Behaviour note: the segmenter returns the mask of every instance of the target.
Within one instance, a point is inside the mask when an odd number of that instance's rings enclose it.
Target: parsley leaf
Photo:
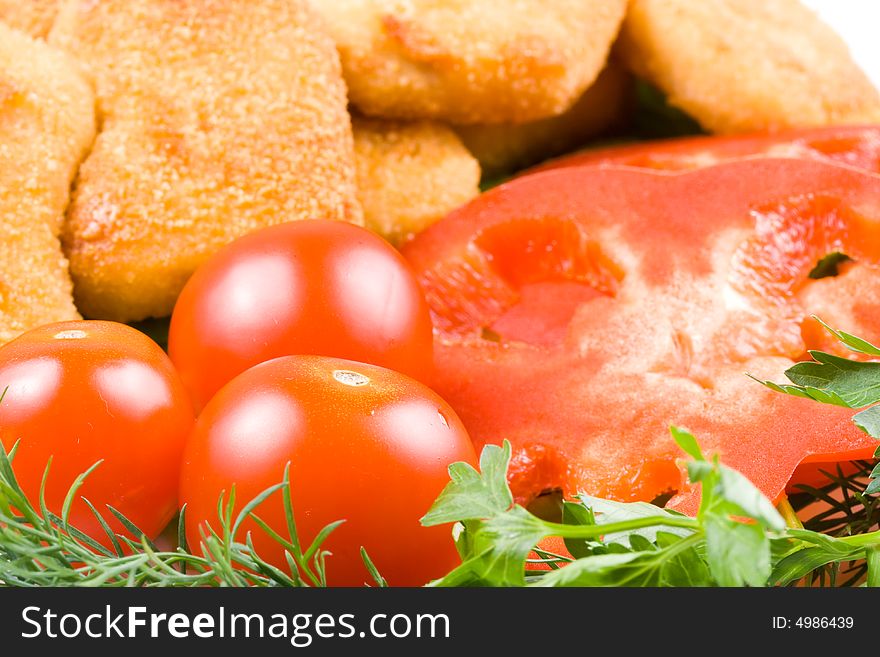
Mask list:
[[[817,321],[836,338],[843,344],[855,352],[877,357],[880,357],[880,348],[877,347],[863,339],[841,330],[837,330],[831,327],[819,318],[815,316],[813,318]]]
[[[868,566],[867,579],[866,584],[870,587],[880,587],[880,547],[875,546],[868,548],[866,557]]]
[[[880,363],[854,361],[822,352],[811,351],[814,362],[800,362],[785,372],[786,377],[796,385],[820,390],[834,396],[850,408],[861,408],[880,401]]]
[[[746,585],[751,586],[765,586],[771,572],[770,553],[770,543],[762,527],[756,524],[749,524],[716,514],[708,514],[704,520],[708,563],[711,574],[720,586],[735,587]]]
[[[449,466],[449,474],[451,479],[426,515],[421,520],[422,525],[430,526],[465,520],[483,519],[505,511],[513,505],[513,498],[506,481],[506,473],[511,454],[510,442],[505,441],[504,446],[488,445],[483,449],[480,460],[480,473],[469,464],[462,462],[455,463]]]
[[[880,439],[880,404],[876,405],[880,400],[880,362],[855,361],[818,351],[810,351],[813,361],[796,364],[785,373],[793,385],[756,380],[774,391],[846,407],[865,409],[854,415],[853,420],[857,427],[872,437]],[[830,327],[816,316],[820,324],[851,351],[869,356],[880,357],[880,349],[862,338]],[[880,469],[875,468],[871,475],[872,480],[865,490],[866,494],[880,493]],[[880,446],[874,456],[880,458]]]
[[[664,509],[649,503],[643,502],[625,503],[593,497],[582,493],[579,497],[581,504],[596,514],[600,524],[607,524],[618,523],[638,518],[667,517],[686,517],[675,511]],[[664,531],[683,536],[689,535],[693,532],[684,528],[667,528],[657,525],[629,531],[605,534],[603,540],[605,544],[621,542],[631,540],[633,536],[641,536],[652,542],[656,540],[658,531]]]
[[[696,519],[643,502],[627,503],[597,498],[583,493],[563,503],[563,524],[541,519],[515,503],[505,480],[511,454],[510,443],[485,447],[481,459],[481,473],[462,463],[450,468],[451,481],[422,522],[426,524],[456,523],[457,541],[463,563],[431,586],[761,586],[789,584],[828,564],[861,559],[870,559],[868,583],[878,582],[880,532],[836,538],[804,529],[790,528],[771,502],[742,474],[704,456],[695,437],[684,429],[672,428],[673,437],[692,458],[687,464],[690,481],[702,487],[702,500]],[[571,557],[534,549],[539,542],[550,536],[562,537]],[[545,563],[543,571],[532,568],[536,561]]]
[[[880,405],[876,405],[868,408],[856,414],[853,418],[854,423],[863,431],[872,437],[880,439]]]

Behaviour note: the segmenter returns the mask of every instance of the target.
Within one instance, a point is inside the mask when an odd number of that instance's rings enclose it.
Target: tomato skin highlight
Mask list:
[[[217,531],[217,497],[235,485],[238,508],[283,479],[284,466],[289,462],[292,497],[299,537],[304,550],[327,523],[345,519],[323,546],[334,554],[327,560],[328,584],[338,586],[361,586],[370,579],[358,553],[362,545],[390,585],[418,586],[444,574],[460,562],[448,527],[422,527],[419,522],[448,481],[447,465],[457,461],[477,463],[473,447],[461,422],[449,406],[432,391],[411,378],[383,368],[345,360],[313,356],[282,357],[251,368],[224,387],[205,407],[187,444],[181,474],[181,503],[187,503],[186,530],[191,549],[198,549],[201,525],[207,521]],[[242,526],[240,541],[251,530],[257,553],[281,569],[288,569],[282,548],[250,520]],[[257,514],[284,537],[287,533],[281,493],[277,492],[255,510]]]
[[[371,363],[397,370],[429,384],[432,367],[432,327],[428,308],[409,265],[392,246],[367,230],[342,222],[315,220],[277,225],[241,238],[206,262],[187,283],[174,309],[169,334],[169,354],[200,409],[222,385],[253,365],[281,356],[303,354],[330,356]]]
[[[195,418],[189,398],[167,355],[147,336],[126,325],[101,321],[72,321],[41,326],[0,347],[0,389],[7,389],[0,406],[0,439],[7,450],[20,441],[12,466],[20,484],[34,506],[38,505],[41,478],[50,456],[52,460],[45,496],[49,510],[60,515],[63,501],[73,480],[99,460],[104,461],[89,475],[78,494],[93,503],[115,531],[124,531],[105,506],[112,505],[154,539],[176,513],[180,460],[185,442]],[[85,503],[79,497],[71,507],[70,524],[108,545],[105,533]]]

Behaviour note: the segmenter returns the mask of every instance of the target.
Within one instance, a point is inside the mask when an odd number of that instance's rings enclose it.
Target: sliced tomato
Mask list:
[[[880,125],[861,126],[833,126],[720,137],[707,136],[655,141],[587,151],[548,162],[535,170],[584,166],[623,166],[663,171],[678,172],[715,165],[721,162],[752,157],[780,157],[804,159],[854,167],[880,175]],[[860,326],[865,337],[872,340],[880,339],[880,287],[872,283],[880,274],[880,269],[868,262],[861,262],[854,266],[850,260],[840,267],[840,276],[807,287],[794,293],[803,296],[801,302],[829,324],[844,327]],[[802,326],[804,340],[809,347],[849,357],[855,357],[817,322],[808,320]]]
[[[849,461],[824,461],[817,462],[806,458],[796,469],[786,488],[786,494],[790,495],[801,492],[801,486],[809,486],[815,488],[820,488],[831,483],[830,475],[837,475],[839,471],[843,476],[849,476],[859,471],[860,467],[857,462]]]
[[[539,169],[560,168],[590,165],[608,166],[619,165],[660,170],[688,170],[713,165],[723,161],[755,156],[772,157],[785,157],[815,160],[855,167],[880,174],[880,125],[863,126],[839,126],[790,130],[772,133],[762,133],[721,137],[707,136],[649,142],[587,151],[557,159],[542,165]]]
[[[510,439],[515,449],[509,480],[521,503],[547,490],[581,491],[622,500],[650,500],[669,491],[679,491],[670,504],[683,510],[695,510],[696,492],[683,488],[678,450],[668,434],[671,423],[691,429],[706,449],[749,476],[771,499],[780,495],[796,467],[806,458],[824,461],[868,456],[876,443],[853,426],[850,411],[773,393],[744,375],[778,379],[807,349],[802,328],[813,310],[805,302],[816,262],[831,252],[846,252],[865,268],[880,263],[880,178],[854,169],[795,159],[755,159],[673,175],[621,168],[570,168],[526,176],[490,191],[427,230],[404,249],[423,285],[436,327],[436,389],[459,414],[477,445]],[[857,322],[846,329],[858,333],[866,328]]]

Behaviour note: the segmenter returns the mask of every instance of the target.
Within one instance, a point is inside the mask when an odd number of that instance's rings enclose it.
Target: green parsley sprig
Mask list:
[[[758,381],[775,391],[821,402],[860,410],[852,419],[858,427],[872,437],[880,440],[880,370],[880,363],[876,360],[853,360],[819,351],[809,351],[813,360],[796,364],[784,373],[791,383],[781,384],[768,381]],[[880,359],[880,348],[863,339],[846,332],[834,329],[817,317],[815,319],[840,342],[854,353],[874,359]],[[864,492],[869,495],[880,492],[880,464],[876,464],[870,476],[871,480]],[[875,458],[880,458],[880,446],[874,453]]]
[[[673,437],[688,457],[689,480],[702,488],[701,504],[696,519],[645,503],[623,503],[583,496],[565,503],[562,524],[543,520],[514,502],[505,477],[511,454],[510,443],[483,448],[479,471],[461,462],[450,467],[451,481],[422,521],[427,526],[455,522],[462,564],[432,586],[753,586],[788,585],[829,564],[867,560],[867,584],[880,583],[880,557],[880,531],[838,538],[800,528],[790,528],[771,502],[745,476],[702,454],[694,435],[674,427]],[[552,536],[562,537],[572,558],[536,551],[548,571],[528,570],[529,555],[539,541]]]

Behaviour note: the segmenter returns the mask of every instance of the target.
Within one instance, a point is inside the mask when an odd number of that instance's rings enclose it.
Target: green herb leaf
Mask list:
[[[740,473],[723,465],[719,465],[719,487],[716,491],[717,496],[733,507],[733,513],[747,516],[758,521],[770,530],[781,531],[786,527],[785,520],[768,498],[762,494],[753,483]]]
[[[299,575],[300,564],[288,553],[289,573],[268,564],[256,554],[249,534],[241,543],[233,530],[249,515],[260,528],[265,525],[252,511],[272,493],[282,488],[289,492],[289,481],[286,472],[283,482],[268,489],[244,507],[245,511],[237,515],[233,526],[234,491],[226,501],[222,495],[218,501],[219,533],[209,530],[204,537],[205,553],[190,553],[185,542],[175,551],[160,551],[145,537],[137,526],[116,509],[108,506],[108,511],[136,539],[113,534],[107,521],[90,501],[84,500],[114,548],[108,549],[69,523],[69,511],[76,499],[78,490],[94,467],[76,479],[65,499],[61,518],[48,510],[42,495],[36,507],[25,495],[15,478],[9,455],[0,443],[0,495],[4,502],[0,506],[0,584],[19,586],[163,586],[186,587],[225,586],[303,586],[307,584]],[[317,550],[309,571],[311,583],[326,584],[324,559],[327,553]],[[268,535],[288,550],[300,543],[295,537],[282,538],[271,530]],[[331,523],[315,538],[318,544],[338,523]],[[184,533],[184,509],[180,517],[178,531]],[[49,476],[46,468],[44,480]]]
[[[765,586],[771,573],[770,542],[763,529],[759,523],[749,524],[733,520],[716,514],[708,514],[704,521],[707,554],[709,569],[713,578],[720,586],[731,587],[739,587],[745,585],[756,587]]]
[[[813,317],[817,321],[828,331],[842,343],[850,349],[856,352],[868,355],[880,357],[880,349],[867,341],[844,331],[837,330],[831,327],[817,316]]]
[[[880,405],[874,405],[854,415],[853,420],[856,426],[872,437],[880,439]]]
[[[803,529],[792,529],[787,532],[788,537],[796,539],[805,544],[820,548],[829,554],[841,558],[850,558],[854,553],[854,548],[850,544],[843,540],[824,534]]]
[[[671,426],[670,430],[677,445],[687,454],[695,460],[700,461],[704,460],[702,452],[695,437],[687,430],[675,426]]]
[[[593,526],[597,523],[592,509],[584,505],[566,501],[563,504],[563,524],[579,526]],[[564,543],[567,550],[576,558],[586,557],[592,555],[596,546],[600,545],[599,541],[587,539],[565,538]]]
[[[789,384],[778,384],[774,382],[759,379],[749,374],[748,377],[774,391],[792,396],[808,399],[822,403],[846,407],[850,407],[847,403],[835,393],[830,393],[814,387],[793,385]]]
[[[487,445],[483,449],[480,460],[480,473],[467,463],[461,462],[453,464],[449,467],[449,474],[451,479],[425,516],[421,520],[422,525],[430,526],[472,519],[485,519],[508,510],[514,502],[506,480],[506,473],[511,454],[510,442],[505,441],[503,446]]]
[[[483,560],[488,557],[488,549],[485,554],[479,554],[465,561],[442,578],[433,581],[428,584],[429,587],[466,587],[489,586],[493,585],[484,580],[481,576]]]
[[[702,578],[704,570],[697,568],[691,576],[687,565],[696,555],[693,548],[701,539],[696,536],[682,538],[667,534],[671,539],[661,548],[623,553],[601,554],[578,560],[562,568],[548,573],[532,585],[544,587],[587,586],[639,587],[648,586],[679,586],[702,585],[707,581]],[[690,553],[689,559],[681,560],[682,555]],[[645,539],[638,537],[637,542]]]
[[[589,587],[660,586],[660,569],[657,565],[663,562],[663,557],[653,553],[628,552],[623,553],[594,555],[588,558],[580,559],[565,567],[549,573],[536,582],[533,586],[544,587]]]
[[[593,497],[582,493],[579,498],[584,507],[590,508],[596,517],[596,525],[606,525],[639,518],[686,517],[682,514],[672,510],[667,510],[645,502],[625,503]],[[652,542],[656,540],[658,531],[663,531],[680,536],[686,536],[694,532],[686,528],[670,528],[656,525],[624,532],[607,534],[602,538],[606,544],[630,540],[632,536],[640,536]]]
[[[388,584],[384,577],[380,573],[370,558],[365,548],[362,546],[360,549],[360,554],[366,568],[373,580],[379,587],[383,588],[388,586]]]
[[[866,584],[869,587],[880,587],[880,546],[872,546],[866,550],[867,569]]]
[[[806,547],[788,555],[776,564],[770,578],[773,584],[784,586],[801,579],[810,573],[821,567],[838,560],[835,556],[818,547]]]
[[[475,538],[476,549],[481,552],[478,567],[482,580],[494,586],[522,586],[524,582],[524,563],[530,551],[540,540],[552,534],[546,523],[518,505],[507,512],[490,518],[479,529]]]
[[[880,363],[854,361],[822,352],[812,351],[810,353],[815,362],[800,363],[787,370],[785,374],[794,384],[804,388],[817,389],[830,395],[852,408],[861,408],[880,401]]]
[[[759,382],[775,391],[851,408],[865,408],[852,418],[856,426],[874,438],[880,438],[880,404],[871,406],[880,402],[880,363],[855,361],[818,351],[811,351],[812,362],[798,363],[787,371],[786,375],[794,385],[780,384],[764,381]],[[834,329],[818,318],[814,317],[827,330],[851,351],[880,358],[880,349],[863,339],[848,333]],[[880,492],[880,473],[875,471],[865,491],[868,495]],[[880,446],[874,456],[880,457]]]
[[[702,541],[693,541],[693,546],[686,550],[682,550],[668,560],[664,566],[663,579],[663,586],[706,587],[715,585],[705,558]],[[659,530],[657,534],[657,544],[660,549],[667,548],[682,540],[682,536]]]
[[[703,483],[703,499],[700,512],[701,516],[707,514],[726,516],[737,515],[754,519],[767,528],[776,531],[782,531],[786,525],[784,519],[769,500],[742,474],[718,463],[712,464],[706,461],[696,461],[688,464],[689,477],[692,483]]]

